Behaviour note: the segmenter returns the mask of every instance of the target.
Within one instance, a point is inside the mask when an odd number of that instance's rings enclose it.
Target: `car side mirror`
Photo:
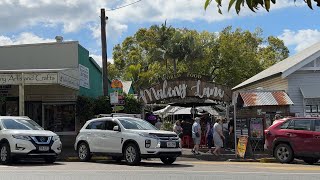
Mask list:
[[[114,126],[113,129],[113,131],[119,131],[120,133],[120,129],[119,126]]]

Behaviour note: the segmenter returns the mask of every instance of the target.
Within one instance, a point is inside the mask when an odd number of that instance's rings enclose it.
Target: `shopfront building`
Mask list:
[[[279,108],[274,109],[274,114],[292,114],[295,116],[320,116],[320,47],[320,43],[318,43],[276,64],[256,75],[233,88],[234,96],[235,98],[241,92],[257,90],[272,91],[281,91],[287,94],[293,103],[288,106],[289,113],[278,106]],[[267,96],[261,98],[267,100],[269,100]]]
[[[76,100],[79,95],[83,96],[96,97],[102,95],[102,78],[101,69],[89,55],[89,52],[76,41],[70,42],[62,42],[22,45],[8,46],[0,46],[0,115],[24,115],[29,117],[41,125],[46,129],[53,131],[60,135],[75,135],[80,128],[76,115]]]

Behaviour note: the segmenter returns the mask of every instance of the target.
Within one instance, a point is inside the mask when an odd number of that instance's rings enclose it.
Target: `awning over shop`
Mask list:
[[[306,86],[300,87],[300,89],[304,98],[320,98],[320,85],[312,85],[310,86]]]
[[[282,105],[292,105],[293,103],[292,101],[287,94],[283,91],[255,91],[253,92],[243,92],[239,93],[244,103],[243,107],[260,106],[268,106],[275,105],[273,106]]]

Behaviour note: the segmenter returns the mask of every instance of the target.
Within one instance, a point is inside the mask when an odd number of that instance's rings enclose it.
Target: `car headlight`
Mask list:
[[[12,134],[13,138],[23,140],[29,141],[32,139],[28,136],[20,135],[13,135]]]
[[[147,138],[157,139],[159,138],[155,135],[149,134],[139,133],[139,135]]]
[[[52,139],[54,142],[60,140],[60,137],[57,135],[56,135],[52,137]]]

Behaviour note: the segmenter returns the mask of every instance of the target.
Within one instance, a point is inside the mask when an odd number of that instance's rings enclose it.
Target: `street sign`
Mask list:
[[[114,105],[112,104],[118,104],[119,103],[118,96],[118,92],[112,92],[114,93],[110,93],[110,104]]]
[[[113,108],[112,106],[113,112],[116,112],[124,110],[124,106],[114,106]]]

